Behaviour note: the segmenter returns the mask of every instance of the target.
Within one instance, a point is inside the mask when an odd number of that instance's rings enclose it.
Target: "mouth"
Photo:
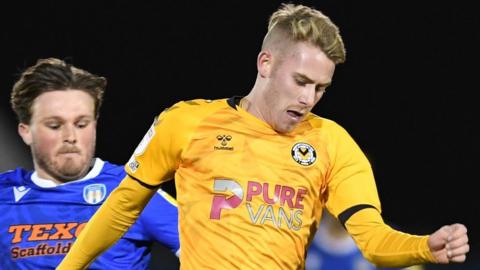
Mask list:
[[[70,149],[68,150],[64,150],[59,152],[58,154],[61,155],[71,156],[80,154],[80,151],[76,149]]]
[[[288,113],[289,117],[296,121],[300,121],[303,117],[304,115],[305,114],[298,111],[292,110],[287,110],[287,115]]]
[[[63,152],[58,154],[61,156],[63,156],[70,157],[79,155],[79,152]]]

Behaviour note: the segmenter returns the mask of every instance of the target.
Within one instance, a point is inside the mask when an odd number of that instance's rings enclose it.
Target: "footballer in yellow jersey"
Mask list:
[[[240,264],[245,269],[296,269],[303,266],[305,251],[311,237],[311,231],[316,229],[322,207],[326,205],[337,216],[347,209],[357,206],[370,207],[381,210],[370,166],[366,158],[344,129],[332,121],[311,114],[291,134],[280,136],[267,125],[236,105],[240,99],[226,100],[196,100],[178,103],[162,113],[149,130],[126,167],[128,175],[153,187],[175,176],[179,209],[182,269],[233,269]]]
[[[302,269],[304,265],[305,251],[317,227],[323,206],[340,218],[352,209],[373,208],[380,212],[380,205],[371,169],[368,160],[346,131],[334,122],[310,113],[293,132],[280,137],[273,129],[238,106],[240,98],[218,100],[195,100],[178,103],[165,111],[156,120],[125,167],[129,176],[153,187],[175,177],[179,210],[179,221],[182,269],[250,269]]]
[[[182,270],[214,269],[218,270],[301,269],[305,267],[306,250],[318,226],[323,207],[340,220],[354,240],[365,258],[381,267],[401,267],[430,262],[440,263],[463,262],[469,249],[466,227],[461,224],[446,225],[430,235],[416,236],[394,230],[384,223],[381,216],[381,208],[371,167],[366,157],[348,133],[336,123],[310,113],[332,81],[335,65],[346,60],[343,42],[335,25],[319,11],[301,5],[285,4],[271,16],[268,31],[257,59],[257,78],[249,94],[242,98],[221,99],[212,101],[199,99],[177,103],[159,115],[125,166],[127,176],[88,223],[58,269],[82,269],[119,238],[133,223],[161,183],[175,178],[179,214],[180,264]]]

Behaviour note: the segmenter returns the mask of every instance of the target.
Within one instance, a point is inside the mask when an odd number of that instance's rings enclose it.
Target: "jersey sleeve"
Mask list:
[[[334,215],[344,224],[349,217],[358,210],[371,207],[377,209],[380,213],[381,207],[374,177],[369,161],[360,148],[346,130],[334,123],[330,140],[333,142],[328,144],[331,162],[331,169],[327,180],[328,184],[328,196],[326,204],[327,209]]]
[[[164,182],[173,178],[174,172],[180,161],[181,152],[188,140],[190,134],[187,129],[192,120],[185,110],[185,102],[180,102],[163,111],[160,115],[156,117],[153,123],[135,150],[133,154],[125,166],[126,171],[131,177],[151,186],[157,186]]]
[[[368,208],[357,212],[351,216],[345,224],[346,228],[357,244],[365,258],[367,259],[378,267],[404,267],[418,264],[431,263],[436,262],[428,246],[428,235],[421,236],[404,233],[393,229],[389,226],[385,224],[380,214],[376,209]]]
[[[351,137],[343,128],[337,126],[332,133],[332,142],[329,146],[332,160],[332,167],[328,181],[328,197],[326,205],[330,213],[334,214],[345,227],[353,238],[365,257],[377,266],[386,267],[401,267],[434,261],[427,244],[428,236],[420,236],[407,234],[393,229],[384,222],[381,216],[381,208],[373,173],[368,159]]]

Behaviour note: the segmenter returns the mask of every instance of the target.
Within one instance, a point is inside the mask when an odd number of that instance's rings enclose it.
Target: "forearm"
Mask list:
[[[117,241],[129,228],[135,221],[156,190],[156,189],[145,187],[135,180],[127,176],[116,189],[112,192],[108,198],[86,225],[84,229],[77,239],[69,252],[62,262],[57,268],[61,270],[86,269],[93,260]]]
[[[379,212],[375,209],[371,208],[367,208],[361,210],[350,217],[347,221],[345,225],[347,229],[352,236],[366,258],[377,266],[384,267],[403,267],[435,261],[429,249],[427,242],[429,236],[420,236],[407,234],[393,229],[384,223]]]

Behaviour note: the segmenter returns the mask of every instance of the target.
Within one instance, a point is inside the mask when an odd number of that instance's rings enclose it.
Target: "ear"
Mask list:
[[[31,130],[29,125],[24,123],[19,123],[17,129],[19,134],[22,138],[25,144],[30,145],[32,142],[32,137]]]
[[[273,61],[273,56],[271,52],[267,50],[262,50],[259,54],[257,58],[257,67],[259,75],[264,78],[269,76],[271,72]]]

